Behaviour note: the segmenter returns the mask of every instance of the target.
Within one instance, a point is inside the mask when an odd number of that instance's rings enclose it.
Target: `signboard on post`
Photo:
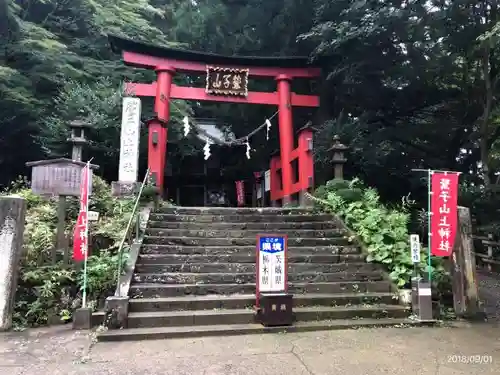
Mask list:
[[[453,249],[457,227],[457,216],[458,180],[459,174],[450,172],[432,172],[431,179],[431,203],[430,234],[432,239],[431,248],[431,255],[436,256],[443,257],[451,255]]]
[[[31,186],[32,192],[37,195],[79,196],[81,192],[80,190],[81,182],[82,170],[88,163],[62,158],[57,159],[27,162],[25,166],[32,167]],[[93,169],[98,169],[97,165],[90,164],[89,180],[92,181]]]
[[[417,234],[413,234],[411,235],[410,236],[410,241],[411,255],[412,261],[415,265],[415,263],[420,263],[421,259],[420,254],[421,249],[419,235]]]
[[[270,170],[266,170],[264,174],[264,183],[265,189],[264,187],[265,192],[270,191]]]
[[[287,292],[288,287],[287,278],[287,235],[257,235],[257,273],[256,277],[257,295],[260,293],[282,293]]]
[[[91,222],[95,222],[99,220],[99,212],[95,211],[90,211],[89,209],[88,214],[88,221]]]

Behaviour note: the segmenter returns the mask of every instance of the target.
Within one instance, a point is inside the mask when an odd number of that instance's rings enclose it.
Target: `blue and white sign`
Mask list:
[[[287,236],[269,235],[262,235],[257,238],[258,254],[258,273],[257,275],[258,291],[263,293],[276,292],[284,292],[287,288],[287,271],[287,261],[286,257],[287,251]]]

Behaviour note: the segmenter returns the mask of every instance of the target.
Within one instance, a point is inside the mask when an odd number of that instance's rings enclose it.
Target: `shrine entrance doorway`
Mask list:
[[[155,70],[157,77],[156,81],[151,83],[126,83],[125,91],[139,97],[153,97],[156,116],[148,122],[148,166],[154,182],[162,192],[165,185],[168,125],[170,118],[170,99],[271,105],[277,106],[279,127],[279,154],[272,158],[270,164],[270,200],[274,204],[288,205],[292,199],[292,195],[306,191],[313,187],[314,175],[312,148],[312,129],[302,129],[299,135],[298,147],[294,147],[293,107],[319,107],[319,97],[315,95],[303,95],[292,92],[291,84],[294,79],[314,79],[321,76],[320,67],[310,65],[308,57],[255,57],[227,56],[175,49],[151,45],[116,36],[108,36],[113,51],[122,54],[123,61],[130,66]],[[178,86],[172,81],[177,73],[206,74],[206,88]],[[277,90],[273,92],[262,92],[248,91],[249,77],[271,78],[276,80]],[[292,163],[297,164],[297,173],[293,171]]]

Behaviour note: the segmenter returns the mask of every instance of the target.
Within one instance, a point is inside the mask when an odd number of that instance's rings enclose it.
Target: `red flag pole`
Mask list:
[[[82,170],[81,175],[80,198],[80,210],[73,234],[73,259],[77,262],[84,261],[84,275],[82,297],[82,307],[85,308],[87,301],[87,270],[88,248],[88,217],[87,215],[89,203],[89,196],[91,183],[90,176],[90,160]]]
[[[432,275],[432,266],[431,262],[432,258],[432,246],[433,242],[432,229],[432,198],[433,194],[432,187],[432,177],[434,173],[441,173],[445,175],[450,174],[454,174],[458,176],[462,173],[460,172],[442,170],[422,169],[411,169],[411,171],[416,172],[426,172],[428,179],[427,178],[428,186],[428,272],[429,282],[431,281]],[[457,183],[457,190],[456,194],[458,194],[458,180]]]
[[[427,170],[428,174],[428,280],[430,284],[432,277],[431,255],[432,241],[432,230],[431,221],[432,221],[431,202],[432,190],[431,185],[432,175],[433,171],[429,169]]]
[[[82,304],[82,308],[86,308],[87,292],[87,270],[88,250],[89,246],[88,245],[88,214],[87,216],[87,220],[85,220],[85,243],[84,266],[84,272],[83,287]],[[87,162],[86,169],[86,177],[87,175],[86,182],[87,184],[86,189],[85,212],[88,213],[89,203],[90,183],[91,185],[90,172],[90,162]]]

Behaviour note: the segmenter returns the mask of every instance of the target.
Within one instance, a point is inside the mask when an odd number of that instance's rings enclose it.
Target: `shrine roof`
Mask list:
[[[107,35],[112,49],[115,53],[130,52],[147,56],[170,59],[208,64],[221,65],[234,65],[250,67],[289,68],[296,68],[319,67],[319,63],[311,63],[309,57],[305,56],[282,57],[278,56],[274,57],[270,56],[265,57],[259,56],[240,56],[236,55],[232,56],[174,48],[143,43],[126,38],[113,35]]]
[[[54,164],[72,164],[84,167],[87,165],[87,162],[80,161],[74,160],[67,158],[57,158],[55,159],[50,159],[42,160],[27,162],[24,164],[28,167],[35,167]],[[90,164],[90,168],[93,169],[99,169],[99,166],[94,164]]]

